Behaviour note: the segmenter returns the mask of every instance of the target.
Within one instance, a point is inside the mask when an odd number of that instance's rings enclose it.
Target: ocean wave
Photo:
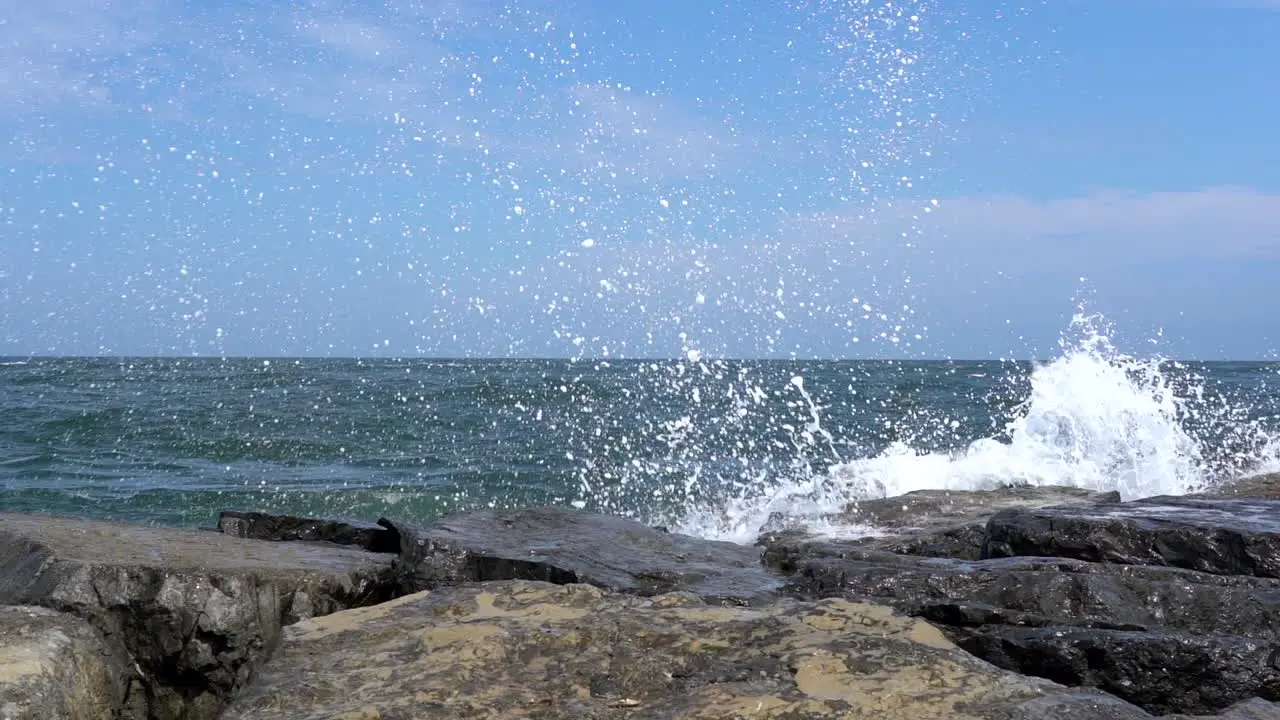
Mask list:
[[[767,525],[785,517],[792,525],[825,535],[853,531],[832,524],[831,518],[859,500],[892,497],[919,490],[984,490],[1006,485],[1065,486],[1100,491],[1118,491],[1124,500],[1160,495],[1182,495],[1239,475],[1280,469],[1280,442],[1270,427],[1227,399],[1205,402],[1204,380],[1161,358],[1138,359],[1115,349],[1103,317],[1077,313],[1059,357],[1032,370],[1028,392],[999,433],[945,452],[914,447],[909,439],[897,441],[873,455],[834,462],[824,469],[794,477],[743,483],[733,495],[713,505],[691,508],[678,525],[686,533],[751,543]],[[820,419],[815,411],[812,433],[821,429]]]

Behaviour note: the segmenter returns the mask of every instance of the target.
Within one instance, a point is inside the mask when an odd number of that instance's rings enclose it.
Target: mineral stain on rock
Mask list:
[[[408,718],[517,717],[570,718],[886,718],[979,718],[1059,690],[1052,684],[995,669],[962,652],[924,622],[894,615],[884,607],[838,600],[804,603],[783,600],[765,607],[710,606],[690,592],[646,597],[611,597],[592,585],[507,581],[444,588],[412,595],[384,605],[312,619],[287,629],[285,641],[256,684],[227,711],[228,720],[349,717]]]

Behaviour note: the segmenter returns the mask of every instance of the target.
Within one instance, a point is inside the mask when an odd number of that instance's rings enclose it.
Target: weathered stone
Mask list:
[[[989,522],[982,557],[1045,556],[1074,558],[1088,561],[1132,565],[1166,565],[1209,573],[1280,578],[1280,502],[1264,500],[1239,500],[1181,497],[1158,497],[1133,502],[1002,511],[995,514]]]
[[[1210,718],[1217,720],[1280,720],[1280,705],[1258,698],[1254,698],[1232,706],[1220,714],[1211,716],[1201,715],[1188,715],[1178,714],[1165,716],[1164,720],[1206,720]]]
[[[1112,696],[1096,691],[1090,692],[1072,692],[1064,694],[1048,696],[1024,703],[1009,713],[1005,720],[1150,720],[1153,716],[1137,707]]]
[[[1197,495],[1203,497],[1246,498],[1273,500],[1280,500],[1280,473],[1269,473],[1239,478],[1224,482]]]
[[[216,533],[130,525],[81,519],[0,513],[0,604],[39,605],[74,614],[90,622],[113,648],[131,658],[138,676],[133,698],[150,718],[196,720],[215,717],[229,695],[245,685],[255,668],[276,645],[283,625],[313,615],[379,602],[395,593],[390,557],[324,543],[276,543],[238,539]]]
[[[1267,652],[1280,642],[1280,581],[1270,569],[1280,543],[1280,502],[1195,498],[1159,498],[1131,503],[1100,502],[1043,508],[1007,509],[997,512],[981,532],[979,560],[956,560],[917,552],[921,535],[853,541],[815,541],[779,536],[763,537],[765,563],[791,576],[783,591],[803,598],[840,597],[890,603],[898,610],[936,623],[965,648],[1002,667],[1078,686],[1101,687],[1152,712],[1215,712],[1259,694],[1270,699],[1277,690]],[[971,545],[953,554],[969,558]],[[949,531],[933,529],[934,538]]]
[[[917,530],[933,528],[947,528],[974,523],[984,524],[998,510],[1055,506],[1087,505],[1118,502],[1121,498],[1117,492],[1096,492],[1078,488],[1049,486],[1009,486],[997,489],[977,491],[920,490],[893,497],[858,501],[849,505],[841,515],[833,518],[849,524],[860,523],[893,530]]]
[[[134,672],[124,657],[112,649],[99,632],[82,619],[44,607],[0,607],[0,718],[7,720],[115,720],[123,709],[127,680]]]
[[[1278,651],[1271,644],[1228,635],[1187,634],[1062,627],[1029,628],[1009,626],[972,633],[951,632],[963,648],[1004,668],[1028,673],[1068,685],[1097,687],[1156,714],[1183,711],[1203,712],[1225,708],[1245,697],[1260,696],[1271,699],[1280,698],[1280,671],[1275,660]]]
[[[1173,568],[1108,565],[1056,558],[1010,558],[971,562],[929,558],[889,563],[867,556],[813,558],[799,567],[786,586],[789,593],[802,597],[867,597],[893,603],[898,609],[949,625],[966,626],[995,623],[1040,626],[1062,625],[1124,629],[1148,629],[1230,633],[1261,640],[1280,637],[1280,581],[1266,578],[1215,576]]]
[[[916,491],[899,497],[862,501],[849,507],[839,521],[868,523],[876,527],[893,531],[893,538],[869,539],[866,543],[875,548],[901,554],[976,560],[982,558],[982,548],[987,536],[986,525],[991,515],[1000,510],[1058,506],[1090,505],[1121,500],[1118,492],[1100,493],[1077,488],[1059,487],[1013,486],[993,490],[968,492],[936,490]]]
[[[287,629],[285,641],[256,684],[230,706],[225,720],[315,720],[335,718],[633,718],[773,718],[793,720],[875,717],[885,720],[949,718],[1031,718],[1020,705],[1066,691],[1055,684],[1002,671],[959,651],[929,624],[891,614],[889,608],[837,600],[803,603],[782,600],[765,607],[712,607],[688,592],[647,597],[608,595],[591,586],[515,581],[445,588],[409,596],[378,606],[317,618]],[[1145,714],[1133,709],[1114,718],[1142,718]]]
[[[408,592],[467,582],[514,579],[547,581],[559,584],[582,583],[630,594],[649,595],[686,590],[708,600],[732,604],[771,602],[782,579],[760,566],[760,549],[665,532],[628,519],[551,507],[511,511],[478,512],[447,516],[421,530],[382,519],[379,524],[397,531],[401,553],[398,567],[403,588]]]
[[[394,532],[377,525],[326,519],[320,519],[278,515],[256,512],[224,511],[219,514],[218,528],[222,533],[240,538],[275,541],[321,541],[342,545],[355,546],[372,552],[387,553],[399,553]]]

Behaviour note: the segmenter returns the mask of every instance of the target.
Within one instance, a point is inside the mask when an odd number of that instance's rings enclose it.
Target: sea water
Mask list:
[[[1129,356],[1112,346],[1094,318],[1078,316],[1058,355],[1040,362],[978,361],[466,360],[75,358],[9,358],[0,365],[0,509],[82,514],[165,524],[210,525],[220,509],[256,509],[372,520],[382,515],[419,522],[456,510],[555,504],[626,515],[704,536],[749,542],[771,518],[829,534],[867,530],[832,526],[831,517],[852,502],[924,489],[978,489],[1013,483],[1118,490],[1125,499],[1191,492],[1228,478],[1277,467],[1280,366],[1266,363],[1181,363]]]

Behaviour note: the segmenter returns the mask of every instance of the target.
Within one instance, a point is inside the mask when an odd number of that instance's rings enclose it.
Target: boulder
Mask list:
[[[395,533],[379,525],[328,519],[320,519],[268,514],[259,512],[224,511],[219,514],[218,530],[224,534],[246,539],[277,541],[322,541],[340,545],[353,546],[372,552],[387,553],[399,553]]]
[[[1222,482],[1196,495],[1203,497],[1246,498],[1273,500],[1280,500],[1280,472],[1241,477]]]
[[[1049,506],[1086,505],[1118,502],[1121,496],[1116,492],[1099,492],[1070,487],[1014,485],[991,490],[970,491],[938,490],[913,491],[900,496],[863,500],[849,504],[843,513],[830,519],[847,524],[867,524],[881,529],[906,530],[944,529],[974,523],[983,524],[998,510],[1032,508]]]
[[[202,720],[216,717],[227,698],[243,686],[277,643],[283,626],[315,615],[381,602],[396,594],[390,556],[324,543],[278,543],[237,539],[226,535],[71,518],[0,513],[0,605],[35,605],[71,614],[90,622],[116,654],[130,659],[130,701],[139,707],[130,716],[166,719]]]
[[[127,680],[134,673],[124,656],[114,651],[99,632],[83,620],[44,607],[0,607],[0,718],[7,720],[115,720],[124,708]]]
[[[829,600],[805,603],[782,599],[763,607],[713,606],[688,591],[645,597],[610,594],[590,585],[511,581],[439,588],[380,605],[312,619],[287,629],[284,641],[255,684],[233,703],[224,720],[317,720],[335,718],[650,718],[772,718],[794,720],[873,717],[888,720],[925,718],[1078,719],[1107,717],[1128,720],[1150,717],[1141,710],[1099,695],[1073,709],[1062,686],[1000,670],[959,650],[929,624],[895,615],[884,606]],[[1115,711],[1111,715],[1086,714],[1106,705]]]
[[[1207,720],[1211,718],[1215,720],[1280,720],[1280,705],[1257,698],[1255,698],[1233,705],[1220,714],[1211,716],[1178,714],[1166,716],[1164,720]]]
[[[803,598],[839,597],[890,603],[898,610],[936,623],[962,647],[999,666],[1074,686],[1099,688],[1153,713],[1185,712],[1211,714],[1257,696],[1270,700],[1280,698],[1280,663],[1273,658],[1280,641],[1280,503],[1263,499],[1156,498],[1128,503],[1102,501],[1052,507],[999,509],[979,531],[976,560],[972,545],[932,543],[933,553],[918,553],[922,537],[945,535],[947,529],[910,530],[897,537],[847,542],[764,536],[764,561],[790,577],[782,591]]]
[[[1158,497],[1130,502],[1097,504],[1089,507],[1052,507],[1029,510],[1006,510],[996,513],[989,522],[982,556],[995,557],[1039,555],[1127,565],[1165,565],[1218,574],[1280,578],[1280,503],[1271,500],[1188,497]]]
[[[1273,644],[1225,634],[1195,634],[1070,627],[984,627],[949,634],[965,649],[1001,667],[1050,679],[1067,685],[1097,687],[1156,714],[1190,710],[1200,712],[1226,708],[1242,699],[1261,695],[1269,699],[1280,698],[1280,669],[1275,658],[1279,652]]]
[[[761,550],[726,542],[716,542],[652,528],[632,520],[553,507],[521,510],[478,512],[446,516],[421,529],[381,519],[379,524],[395,531],[401,552],[397,566],[403,591],[412,592],[460,583],[511,579],[548,581],[558,584],[581,583],[630,594],[652,595],[685,590],[710,601],[728,604],[760,604],[774,600],[781,578],[760,565]]]

